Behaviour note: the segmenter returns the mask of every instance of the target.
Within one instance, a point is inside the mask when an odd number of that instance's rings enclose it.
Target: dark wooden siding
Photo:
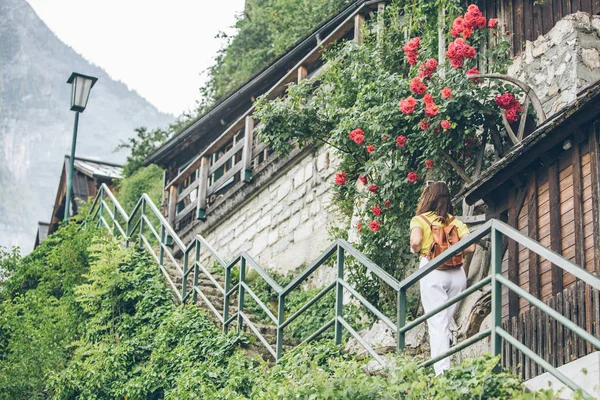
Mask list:
[[[593,125],[581,128],[571,148],[559,154],[551,165],[539,165],[524,178],[520,178],[524,186],[508,191],[508,223],[547,247],[561,254],[566,258],[592,272],[600,275],[600,223],[598,170],[600,162],[598,158],[598,129]],[[503,273],[526,290],[542,300],[547,301],[566,288],[572,287],[576,282],[575,277],[554,266],[547,260],[517,244],[509,242],[504,258]],[[505,291],[503,298],[503,315],[505,319],[530,310],[529,304],[525,300]],[[526,197],[521,208],[518,198],[526,193]]]
[[[518,53],[524,48],[526,40],[534,41],[541,35],[545,34],[552,29],[558,21],[567,15],[580,11],[592,14],[600,13],[600,0],[547,0],[536,5],[534,0],[481,0],[476,2],[487,18],[499,18],[501,24],[506,24],[506,30],[511,31],[514,52]]]
[[[522,313],[504,321],[502,325],[503,329],[510,333],[553,366],[558,367],[576,359],[596,351],[591,345],[586,343],[569,330],[563,327],[544,313],[534,307]],[[600,292],[580,281],[544,302],[595,336],[600,338]],[[502,365],[510,369],[524,381],[546,372],[514,347],[504,342],[502,352]]]

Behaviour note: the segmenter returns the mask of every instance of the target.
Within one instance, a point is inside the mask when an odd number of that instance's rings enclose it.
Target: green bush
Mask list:
[[[138,169],[130,176],[119,181],[118,186],[117,199],[127,213],[131,212],[141,197],[143,193],[148,194],[155,204],[160,205],[162,202],[163,180],[163,170],[154,164],[149,166]]]

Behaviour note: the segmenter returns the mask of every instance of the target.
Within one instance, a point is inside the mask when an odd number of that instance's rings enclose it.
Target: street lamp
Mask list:
[[[86,107],[91,89],[99,78],[88,76],[73,72],[67,82],[72,85],[71,96],[71,110],[76,112],[73,133],[70,161],[70,166],[68,176],[68,180],[66,196],[64,219],[65,223],[67,223],[69,218],[73,179],[74,167],[74,160],[77,134],[79,117],[79,113],[83,112]]]

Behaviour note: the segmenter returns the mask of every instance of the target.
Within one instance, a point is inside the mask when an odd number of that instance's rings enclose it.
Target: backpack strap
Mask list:
[[[429,219],[424,216],[424,214],[420,214],[419,217],[423,219],[427,224],[430,228],[430,229],[432,228],[432,224]]]
[[[453,215],[452,217],[449,218],[446,222],[447,225],[450,225],[454,220],[455,219]]]

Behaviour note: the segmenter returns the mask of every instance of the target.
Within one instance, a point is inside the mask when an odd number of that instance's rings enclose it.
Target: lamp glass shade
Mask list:
[[[97,81],[97,78],[76,73],[73,73],[70,77],[67,82],[72,85],[71,98],[71,111],[83,112],[86,107],[91,89]]]

